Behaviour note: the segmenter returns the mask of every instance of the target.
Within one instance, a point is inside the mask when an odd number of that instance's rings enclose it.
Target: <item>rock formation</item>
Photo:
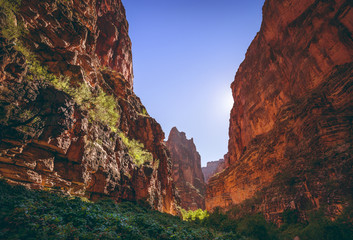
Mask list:
[[[85,196],[93,200],[104,197],[110,197],[116,200],[144,200],[149,202],[154,208],[164,212],[175,213],[173,185],[171,175],[171,162],[164,141],[164,134],[160,126],[146,111],[140,100],[133,92],[131,46],[125,12],[120,0],[101,0],[93,1],[71,0],[66,1],[58,0],[21,0],[3,3],[0,7],[0,125],[0,176],[12,183],[39,189],[57,189],[75,195]],[[8,5],[19,2],[19,6]]]
[[[353,105],[353,23],[353,15],[352,2],[343,0],[328,1],[310,0],[294,0],[288,1],[266,0],[263,9],[263,22],[260,30],[251,44],[231,86],[234,99],[234,106],[231,112],[229,135],[229,150],[226,156],[226,170],[209,180],[205,207],[210,210],[217,206],[228,207],[234,204],[244,203],[244,200],[252,198],[250,210],[264,212],[266,217],[275,221],[280,221],[280,213],[287,209],[297,209],[305,219],[305,211],[323,207],[327,214],[333,216],[340,213],[348,199],[352,199],[353,131],[352,125]]]
[[[210,178],[214,175],[222,171],[225,167],[225,163],[224,159],[218,159],[220,160],[216,161],[207,162],[207,166],[206,167],[202,167],[202,170],[204,177],[206,184]]]
[[[192,138],[188,140],[184,132],[179,132],[176,127],[171,129],[168,139],[166,143],[167,147],[170,152],[173,165],[172,171],[173,171],[172,175],[176,188],[177,193],[179,194],[181,207],[187,210],[205,209],[205,202],[204,198],[205,190],[204,176],[201,170],[201,159]]]

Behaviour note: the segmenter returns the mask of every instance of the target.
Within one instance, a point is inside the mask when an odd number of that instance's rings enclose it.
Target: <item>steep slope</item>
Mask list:
[[[204,177],[201,168],[201,158],[192,139],[188,140],[184,132],[179,132],[177,128],[173,127],[170,132],[168,139],[166,143],[167,147],[170,152],[173,165],[173,171],[172,175],[178,194],[179,194],[181,207],[187,210],[205,209],[205,199],[204,201],[205,189]]]
[[[0,125],[0,176],[15,184],[21,184],[31,188],[50,189],[56,188],[71,194],[86,196],[91,199],[110,197],[116,200],[146,200],[157,210],[174,213],[174,195],[171,176],[171,162],[163,142],[164,134],[159,124],[148,115],[140,100],[133,92],[131,45],[124,9],[120,0],[96,1],[26,0],[9,2],[1,1],[0,82]]]
[[[206,184],[208,182],[209,178],[223,170],[225,167],[225,163],[224,159],[219,159],[221,160],[215,161],[207,162],[207,166],[206,167],[202,167],[202,170]]]
[[[207,190],[206,207],[211,209],[217,206],[226,207],[256,196],[253,200],[251,210],[264,212],[267,218],[277,220],[281,212],[286,209],[296,209],[300,211],[301,216],[305,218],[305,210],[317,209],[322,205],[331,216],[339,213],[348,199],[352,199],[352,146],[353,96],[352,92],[353,28],[353,17],[352,2],[340,0],[333,1],[305,0],[280,1],[276,0],[267,0],[263,7],[263,21],[260,31],[252,42],[231,86],[235,103],[231,112],[229,135],[229,151],[226,157],[227,170],[210,179]]]

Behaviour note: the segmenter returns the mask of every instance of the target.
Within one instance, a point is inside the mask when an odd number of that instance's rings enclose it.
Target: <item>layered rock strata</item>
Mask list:
[[[252,198],[250,210],[264,212],[267,218],[280,222],[280,213],[287,209],[297,209],[304,219],[306,211],[323,207],[325,211],[333,216],[340,213],[348,199],[352,199],[352,156],[353,74],[352,64],[353,56],[353,10],[351,1],[338,0],[334,1],[304,0],[281,1],[275,0],[266,0],[263,9],[263,22],[260,30],[251,44],[231,86],[234,99],[234,106],[231,112],[229,135],[229,150],[226,156],[226,170],[210,179],[207,190],[206,207],[210,210],[218,206],[227,208],[234,204],[244,203],[244,200]]]
[[[175,126],[171,130],[166,144],[171,155],[173,166],[172,171],[173,171],[172,175],[180,201],[181,206],[183,209],[190,210],[205,209],[205,202],[204,198],[205,192],[205,188],[204,177],[201,168],[201,158],[192,139],[188,140],[184,132],[179,132]]]
[[[202,167],[202,170],[204,177],[206,184],[210,178],[214,175],[222,171],[225,167],[225,163],[224,159],[218,159],[220,160],[216,161],[207,162],[207,166],[206,167]]]
[[[39,189],[55,189],[75,195],[85,196],[92,200],[108,197],[118,200],[147,200],[154,208],[164,212],[175,213],[173,185],[171,175],[171,163],[168,152],[163,141],[164,134],[160,126],[146,111],[140,100],[133,92],[132,76],[131,43],[128,34],[128,26],[125,16],[125,11],[120,0],[92,1],[71,0],[67,1],[53,0],[44,1],[34,0],[23,0],[15,11],[1,8],[0,75],[0,176],[14,184],[20,184]],[[111,109],[104,101],[104,95],[112,96],[116,102],[114,108],[120,116],[110,127],[100,121],[105,113]],[[132,152],[136,142],[145,154],[152,157],[147,161],[140,163]],[[5,22],[22,29],[22,35],[15,38],[9,38]],[[101,116],[93,117],[88,108],[92,108],[98,103],[105,107],[109,110],[101,109]],[[83,95],[99,96],[92,101],[81,96],[74,95],[60,89],[76,90]],[[86,92],[78,90],[83,83],[86,87]],[[63,77],[69,78],[69,86],[63,81]],[[61,80],[54,84],[47,79]],[[15,18],[10,20],[13,13]]]

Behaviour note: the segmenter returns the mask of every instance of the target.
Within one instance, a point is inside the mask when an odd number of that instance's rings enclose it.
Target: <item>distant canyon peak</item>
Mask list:
[[[180,198],[181,207],[187,210],[205,209],[205,186],[204,177],[201,168],[201,158],[192,139],[187,139],[185,132],[180,132],[175,126],[170,131],[168,139],[166,142],[167,147],[170,152],[172,161],[172,176],[176,187],[176,191]]]

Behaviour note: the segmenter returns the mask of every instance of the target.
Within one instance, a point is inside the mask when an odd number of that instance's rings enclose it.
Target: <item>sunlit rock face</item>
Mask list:
[[[298,209],[305,218],[304,210],[316,209],[323,205],[328,213],[334,215],[339,213],[345,202],[345,198],[351,199],[352,186],[352,132],[353,96],[352,92],[353,28],[353,11],[351,1],[329,1],[301,0],[289,1],[267,0],[263,7],[263,22],[260,30],[251,44],[231,86],[234,99],[234,106],[231,112],[230,121],[228,153],[225,158],[227,169],[209,180],[207,189],[206,208],[210,210],[218,206],[227,208],[233,204],[238,204],[254,196],[256,192],[263,190],[263,194],[258,194],[250,210],[264,212],[267,218],[280,222],[279,215],[284,209]]]
[[[174,191],[171,175],[171,163],[167,149],[164,143],[164,133],[158,123],[148,115],[140,100],[133,92],[132,79],[131,43],[128,34],[128,26],[125,16],[125,11],[120,0],[100,1],[89,1],[71,0],[67,1],[51,0],[45,1],[23,0],[16,15],[18,23],[22,22],[25,30],[21,39],[25,46],[42,66],[47,66],[49,73],[70,77],[71,87],[77,86],[85,81],[93,90],[99,88],[118,99],[117,109],[120,116],[115,125],[118,130],[130,139],[137,139],[153,156],[153,160],[142,165],[137,164],[121,137],[107,126],[92,119],[87,111],[83,110],[69,95],[55,88],[30,69],[28,59],[15,48],[15,42],[7,40],[1,33],[0,50],[0,125],[0,176],[5,178],[8,182],[39,189],[59,189],[74,195],[85,196],[92,200],[108,197],[118,200],[145,200],[156,209],[175,214]]]
[[[179,195],[181,207],[187,210],[205,209],[205,199],[204,201],[205,188],[204,177],[201,168],[201,159],[199,154],[196,149],[193,139],[188,140],[184,132],[179,132],[176,127],[172,128],[167,141],[166,144],[171,155],[173,166],[173,174],[172,174],[178,195]]]
[[[206,167],[202,167],[202,170],[204,177],[206,184],[210,178],[211,177],[216,174],[222,171],[225,167],[225,163],[224,159],[219,159],[221,160],[208,162]]]

